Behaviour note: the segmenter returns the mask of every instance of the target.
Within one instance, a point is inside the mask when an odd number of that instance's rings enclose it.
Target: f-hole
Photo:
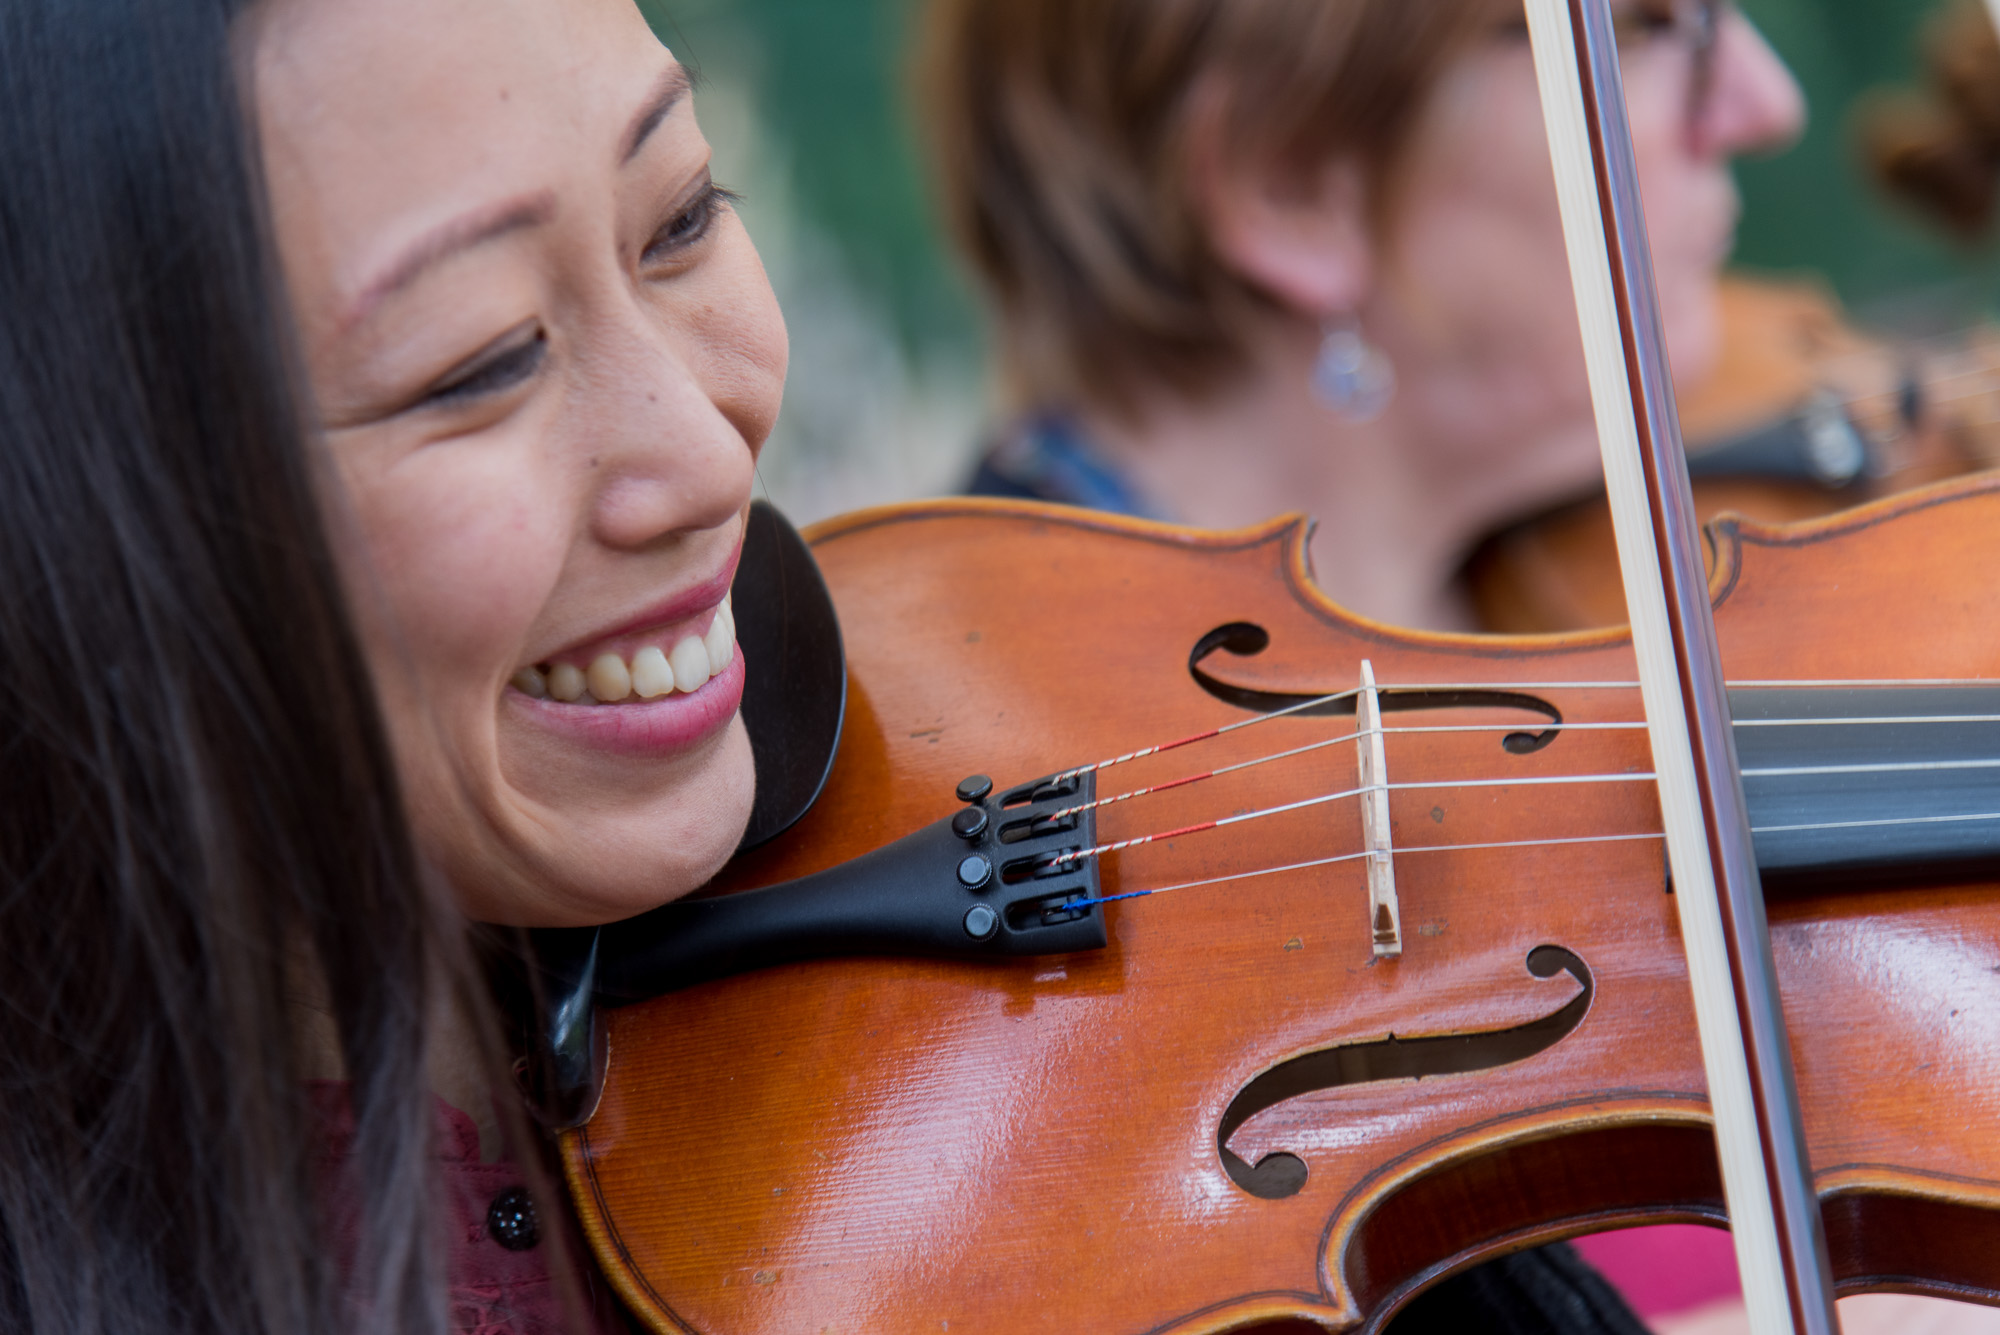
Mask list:
[[[1236,685],[1209,673],[1202,664],[1219,650],[1244,658],[1261,653],[1270,643],[1269,631],[1251,622],[1234,622],[1215,628],[1198,639],[1189,656],[1189,673],[1203,690],[1223,702],[1251,712],[1270,713],[1305,705],[1295,711],[1300,716],[1352,716],[1357,709],[1351,693],[1328,701],[1321,698],[1349,690],[1347,685],[1335,686],[1326,691],[1306,693],[1269,691]],[[1521,731],[1504,734],[1501,747],[1511,754],[1526,755],[1548,747],[1561,732],[1562,714],[1553,703],[1526,692],[1487,690],[1441,690],[1389,687],[1378,694],[1384,712],[1470,707],[1507,708],[1544,715],[1553,725],[1537,732]]]
[[[1380,1081],[1472,1072],[1511,1064],[1548,1050],[1574,1030],[1590,1007],[1594,986],[1589,968],[1577,955],[1557,945],[1540,945],[1527,954],[1526,969],[1534,978],[1547,979],[1566,971],[1579,983],[1582,991],[1556,1011],[1535,1020],[1503,1030],[1407,1039],[1394,1037],[1307,1053],[1282,1063],[1251,1080],[1231,1102],[1218,1126],[1218,1155],[1230,1177],[1247,1192],[1264,1199],[1282,1199],[1298,1193],[1305,1185],[1309,1168],[1299,1156],[1282,1151],[1266,1154],[1254,1167],[1232,1151],[1228,1143],[1234,1132],[1253,1116],[1290,1099],[1321,1090]]]

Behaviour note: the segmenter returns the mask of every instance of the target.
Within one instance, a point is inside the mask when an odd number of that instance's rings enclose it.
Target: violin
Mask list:
[[[1025,504],[950,502],[869,512],[821,527],[813,545],[850,651],[833,771],[792,828],[739,859],[722,892],[549,944],[537,1066],[560,1092],[565,1170],[598,1258],[633,1308],[662,1331],[1238,1330],[1269,1321],[1376,1331],[1423,1285],[1501,1250],[1625,1222],[1730,1219],[1753,1330],[1831,1335],[1834,1282],[2000,1299],[1994,1014],[2000,1007],[2000,823],[1987,778],[2000,762],[2000,708],[1984,634],[2000,595],[1984,572],[2000,487],[1972,480],[1793,530],[1715,527],[1716,582],[1704,583],[1644,239],[1611,14],[1603,0],[1530,0],[1527,13],[1634,630],[1547,637],[1459,637],[1397,630],[1344,614],[1311,585],[1303,520],[1218,536]]]
[[[848,648],[846,716],[828,785],[791,830],[732,864],[715,904],[836,867],[916,832],[943,831],[929,886],[950,925],[987,903],[1004,922],[1089,900],[1104,946],[1028,956],[810,959],[708,981],[604,1012],[609,1066],[595,1113],[562,1140],[566,1174],[598,1258],[633,1308],[662,1332],[1219,1332],[1282,1318],[1373,1331],[1435,1278],[1526,1244],[1638,1222],[1722,1222],[1716,1152],[1629,639],[1617,630],[1528,638],[1404,632],[1344,613],[1312,585],[1300,518],[1222,535],[1020,502],[952,500],[864,511],[809,531]],[[1805,526],[1713,525],[1715,605],[1817,1188],[1838,1281],[2000,1302],[2000,815],[1992,777],[2000,749],[2000,585],[1992,577],[2000,479],[1971,477]],[[985,857],[992,888],[962,886],[958,858]],[[1385,951],[1377,865],[1392,871]]]
[[[1851,327],[1830,295],[1815,283],[1730,275],[1719,286],[1721,345],[1716,372],[1682,400],[1680,408],[1700,519],[1733,512],[1770,523],[1815,518],[1920,485],[2000,463],[2000,332],[1980,327],[1946,339],[1898,344],[1870,338]],[[1510,633],[1549,632],[1616,624],[1626,619],[1607,506],[1600,494],[1569,500],[1487,536],[1468,557],[1461,576],[1480,627]]]

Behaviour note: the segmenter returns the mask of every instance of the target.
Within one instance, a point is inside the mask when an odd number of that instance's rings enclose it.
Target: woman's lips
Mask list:
[[[517,668],[501,693],[503,711],[525,711],[521,721],[602,752],[644,758],[662,757],[697,745],[724,727],[740,707],[745,676],[729,599],[729,581],[741,552],[740,541],[726,568],[700,585],[658,605],[611,632],[538,663]]]
[[[735,656],[735,626],[729,601],[726,597],[702,618],[674,627],[660,627],[622,641],[599,641],[595,655],[579,662],[567,660],[516,669],[509,683],[512,690],[536,699],[551,698],[560,702],[614,706],[631,699],[648,700],[675,693],[693,693],[722,671]]]
[[[536,699],[515,689],[505,692],[505,708],[519,713],[528,725],[556,733],[584,746],[614,754],[642,758],[658,758],[689,749],[723,729],[740,708],[745,679],[744,659],[739,649],[724,668],[692,693],[675,692],[652,700],[632,699],[613,705],[565,703],[551,699]]]
[[[700,636],[710,624],[710,614],[727,602],[742,552],[741,536],[723,567],[706,580],[589,637],[547,654],[533,664],[543,670],[565,661],[582,669],[607,652],[629,657],[643,644],[658,641],[664,634],[692,632]]]

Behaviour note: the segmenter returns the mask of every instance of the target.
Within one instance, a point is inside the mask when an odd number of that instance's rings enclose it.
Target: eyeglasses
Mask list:
[[[1612,3],[1613,27],[1621,55],[1629,61],[1640,57],[1649,47],[1669,45],[1685,49],[1690,64],[1685,113],[1690,132],[1699,126],[1713,89],[1715,54],[1721,31],[1731,0],[1637,0],[1627,4]],[[1524,39],[1528,33],[1525,18],[1507,23],[1502,30],[1510,36]]]
[[[1648,45],[1670,43],[1686,50],[1690,69],[1685,111],[1690,131],[1698,127],[1713,90],[1715,55],[1728,0],[1637,0],[1633,4],[1613,6],[1613,26],[1622,56],[1633,57]]]

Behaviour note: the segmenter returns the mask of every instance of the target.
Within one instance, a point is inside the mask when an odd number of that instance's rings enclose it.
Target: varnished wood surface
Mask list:
[[[2000,345],[1991,329],[1974,330],[1956,345],[1911,349],[1870,340],[1850,325],[1832,295],[1818,282],[1731,274],[1718,288],[1721,341],[1714,372],[1679,400],[1682,429],[1691,455],[1779,422],[1818,396],[1831,396],[1876,447],[1869,477],[1838,491],[1803,482],[1745,477],[1697,478],[1694,497],[1701,522],[1734,512],[1771,524],[1802,521],[2000,462]],[[1463,572],[1465,591],[1481,628],[1510,633],[1543,633],[1620,624],[1626,617],[1609,510],[1600,494],[1577,499],[1486,537],[1470,556]],[[1922,414],[1914,430],[1900,418],[1903,382],[1912,376],[1921,386]]]
[[[856,959],[788,967],[689,990],[611,1015],[611,1084],[595,1118],[565,1143],[566,1165],[594,1243],[629,1301],[661,1329],[715,1335],[1226,1331],[1289,1315],[1332,1331],[1377,1324],[1416,1287],[1493,1251],[1618,1221],[1712,1217],[1720,1207],[1686,978],[1657,841],[1423,853],[1422,846],[1654,829],[1658,808],[1647,784],[1399,790],[1391,799],[1406,953],[1374,963],[1358,862],[1109,905],[1109,950],[998,966]],[[1349,618],[1310,585],[1300,521],[1219,536],[1011,502],[949,501],[864,512],[811,535],[846,629],[851,667],[849,726],[830,789],[795,832],[736,871],[742,887],[822,868],[950,813],[957,779],[981,771],[1004,784],[1245,716],[1199,689],[1186,668],[1190,647],[1216,626],[1250,620],[1271,632],[1263,654],[1211,656],[1207,670],[1236,684],[1286,692],[1347,689],[1367,656],[1385,688],[1429,682],[1632,681],[1623,635],[1471,639],[1409,633]],[[2000,961],[2000,892],[1966,885],[1774,905],[1774,936],[1816,1171],[1842,1282],[1985,1296],[2000,1283]],[[1717,532],[1718,625],[1731,678],[2000,676],[2000,486],[1970,480],[1785,533],[1725,524]],[[1277,1201],[1248,1194],[1223,1171],[1215,1138],[1225,1108],[1250,1080],[1288,1058],[1344,1044],[1503,1029],[1555,1012],[1579,991],[1571,975],[1530,976],[1528,952],[1553,943],[1589,965],[1595,994],[1576,1030],[1537,1055],[1486,1070],[1324,1089],[1270,1107],[1234,1132],[1236,1154],[1296,1153],[1309,1167],[1303,1191]],[[1119,855],[1105,866],[1107,893],[1358,849],[1359,810],[1347,801]],[[1646,770],[1643,732],[1571,730],[1531,756],[1503,752],[1494,733],[1391,735],[1390,781]],[[1355,750],[1347,745],[1109,810],[1104,833],[1114,837],[1354,784]],[[1104,775],[1104,792],[1351,730],[1351,719],[1285,719]],[[1537,690],[1572,722],[1639,717],[1637,691]],[[1389,715],[1388,724],[1533,720],[1489,710]]]

